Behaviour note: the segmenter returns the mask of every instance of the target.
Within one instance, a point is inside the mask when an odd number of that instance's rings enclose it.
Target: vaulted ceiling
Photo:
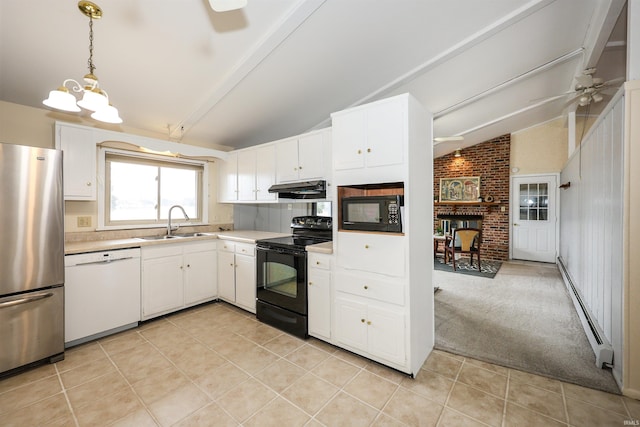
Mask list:
[[[624,76],[625,38],[624,17],[618,21],[625,0],[250,0],[242,10],[219,13],[211,10],[208,0],[94,0],[104,10],[102,19],[94,21],[94,71],[127,126],[200,145],[245,147],[329,126],[331,112],[405,92],[410,92],[435,116],[434,137],[464,135],[464,141],[435,144],[436,156],[561,116],[574,107],[570,95],[548,99],[574,89],[574,77],[587,67],[599,66],[595,75],[607,80]],[[45,97],[69,77],[80,81],[87,71],[88,45],[88,18],[78,11],[76,0],[1,0],[0,5],[0,100],[40,108]]]

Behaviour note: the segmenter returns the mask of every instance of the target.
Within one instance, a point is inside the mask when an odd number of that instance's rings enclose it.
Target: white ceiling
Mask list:
[[[330,125],[330,112],[408,91],[435,115],[434,136],[464,135],[465,141],[436,144],[436,156],[567,114],[566,97],[552,102],[531,101],[573,90],[574,76],[587,67],[599,65],[597,75],[607,79],[624,76],[624,19],[609,38],[625,0],[250,0],[243,10],[220,13],[210,10],[208,0],[138,0],[116,1],[94,0],[103,9],[104,17],[94,22],[94,61],[100,82],[128,126],[201,145],[250,146]],[[81,80],[88,67],[88,18],[78,11],[76,0],[1,0],[0,5],[0,100],[45,109],[41,101],[67,78]],[[608,40],[609,48],[597,64]]]

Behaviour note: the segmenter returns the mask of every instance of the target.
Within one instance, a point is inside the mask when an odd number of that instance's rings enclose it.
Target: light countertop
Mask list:
[[[262,239],[282,237],[291,235],[288,233],[281,233],[247,230],[235,230],[213,233],[207,233],[201,236],[167,240],[146,240],[142,238],[133,238],[106,240],[101,240],[74,242],[65,242],[65,255],[82,253],[104,251],[147,246],[189,242],[216,239],[220,239],[229,240],[246,243],[254,243],[258,240]]]

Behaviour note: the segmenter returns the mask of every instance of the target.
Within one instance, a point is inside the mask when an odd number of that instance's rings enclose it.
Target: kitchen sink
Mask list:
[[[163,235],[161,236],[146,236],[140,237],[140,239],[147,240],[159,240],[178,239],[182,238],[185,236],[170,235],[172,236]]]
[[[146,236],[140,237],[140,239],[147,240],[161,240],[176,239],[180,239],[192,237],[215,236],[215,233],[197,232],[193,232],[191,233],[179,233],[173,234],[169,236],[168,235],[154,236]]]

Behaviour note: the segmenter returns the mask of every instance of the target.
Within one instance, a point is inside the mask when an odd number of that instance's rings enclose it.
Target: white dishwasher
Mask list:
[[[87,253],[65,256],[65,346],[69,347],[137,326],[140,319],[140,248],[125,249]]]

